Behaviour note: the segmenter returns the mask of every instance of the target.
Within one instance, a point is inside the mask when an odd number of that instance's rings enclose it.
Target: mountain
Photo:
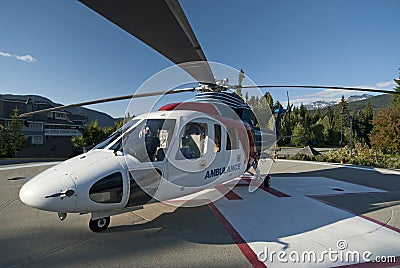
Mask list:
[[[323,100],[320,100],[304,105],[308,110],[312,110],[321,109],[325,108],[329,106],[333,106],[338,103],[339,103],[339,99],[337,102],[333,101],[329,101],[329,102]],[[354,95],[350,96],[346,99],[348,103],[369,99],[369,98],[373,97],[373,95],[365,94],[361,95]]]
[[[333,101],[327,102],[323,100],[319,100],[321,101],[315,101],[311,103],[305,105],[305,107],[309,110],[323,109],[324,108],[329,106],[336,105],[334,104],[338,103]]]
[[[374,113],[375,113],[381,108],[390,106],[390,102],[393,97],[391,94],[381,94],[383,95],[373,96],[368,98],[355,101],[349,102],[349,108],[350,112],[357,111],[364,109],[367,105],[370,100]],[[339,104],[334,104],[336,105],[331,106],[332,110],[335,111],[335,110],[339,109]],[[321,114],[325,114],[328,107],[324,107],[326,108],[321,109],[320,108]],[[365,94],[363,95],[367,95],[369,94]]]
[[[79,114],[83,115],[87,117],[89,121],[89,123],[95,121],[93,120],[98,120],[99,127],[112,127],[118,119],[116,119],[105,113],[101,112],[95,110],[82,107],[75,107],[71,108],[64,109],[73,114]],[[2,94],[4,99],[8,99],[25,102],[29,96],[34,103],[45,103],[53,107],[61,106],[63,104],[56,103],[45,97],[37,95],[22,95],[6,94]]]
[[[365,94],[361,95],[353,95],[348,97],[347,100],[348,103],[361,100],[368,99],[372,97],[373,97],[373,95]]]
[[[351,112],[354,111],[358,111],[364,109],[367,105],[370,100],[374,112],[376,112],[381,108],[390,106],[391,100],[394,96],[390,94],[384,94],[382,95],[374,96],[367,99],[351,102],[349,104],[349,109]]]

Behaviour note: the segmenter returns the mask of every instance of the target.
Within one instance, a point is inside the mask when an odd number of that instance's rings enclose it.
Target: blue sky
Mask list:
[[[393,78],[399,77],[400,57],[400,36],[397,31],[400,24],[400,0],[298,0],[262,1],[226,0],[216,1],[206,0],[198,1],[180,0],[181,4],[207,57],[211,61],[222,63],[245,71],[246,75],[258,84],[305,84],[351,86],[364,86],[389,89],[393,88]],[[173,65],[170,61],[78,2],[70,0],[24,0],[0,0],[0,93],[29,94],[38,94],[64,104],[133,93],[140,85],[157,72]],[[296,104],[317,99],[337,100],[344,92],[292,89],[288,92]],[[128,102],[93,105],[89,108],[104,111],[116,117],[123,116]],[[286,90],[270,90],[274,98],[286,102]]]

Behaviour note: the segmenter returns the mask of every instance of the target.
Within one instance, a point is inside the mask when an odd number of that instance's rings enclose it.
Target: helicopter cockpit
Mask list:
[[[163,161],[167,150],[171,141],[176,123],[176,119],[145,119],[136,126],[127,132],[122,138],[122,145],[124,152],[131,155],[141,162],[150,162]]]
[[[105,149],[112,150],[115,152],[120,151],[128,154],[134,157],[140,162],[155,162],[164,160],[166,151],[168,148],[172,138],[175,127],[176,121],[175,119],[142,119],[144,120],[134,119],[116,131],[105,140],[93,148],[93,150],[98,149]]]

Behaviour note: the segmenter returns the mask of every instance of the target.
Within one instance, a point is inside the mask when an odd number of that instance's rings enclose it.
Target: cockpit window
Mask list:
[[[123,136],[123,140],[122,143],[124,152],[133,156],[141,162],[146,162],[163,161],[164,159],[172,138],[176,121],[173,119],[147,119],[138,124],[136,127]]]
[[[122,201],[123,185],[122,175],[119,171],[103,178],[98,181],[91,187],[89,191],[89,195],[90,199],[98,203],[119,203]]]
[[[138,119],[134,119],[130,121],[117,130],[107,138],[94,147],[93,150],[96,149],[105,149],[105,148],[119,137],[120,137],[123,132],[123,131],[128,129],[132,126],[136,124],[139,120]]]

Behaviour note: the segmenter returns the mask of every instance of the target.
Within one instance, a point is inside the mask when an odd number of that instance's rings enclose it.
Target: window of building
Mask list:
[[[43,144],[43,136],[41,135],[28,135],[27,138],[28,141],[33,144]]]
[[[98,203],[119,203],[122,201],[123,185],[122,175],[120,172],[116,172],[101,179],[92,186],[89,191],[89,195],[90,199]]]

